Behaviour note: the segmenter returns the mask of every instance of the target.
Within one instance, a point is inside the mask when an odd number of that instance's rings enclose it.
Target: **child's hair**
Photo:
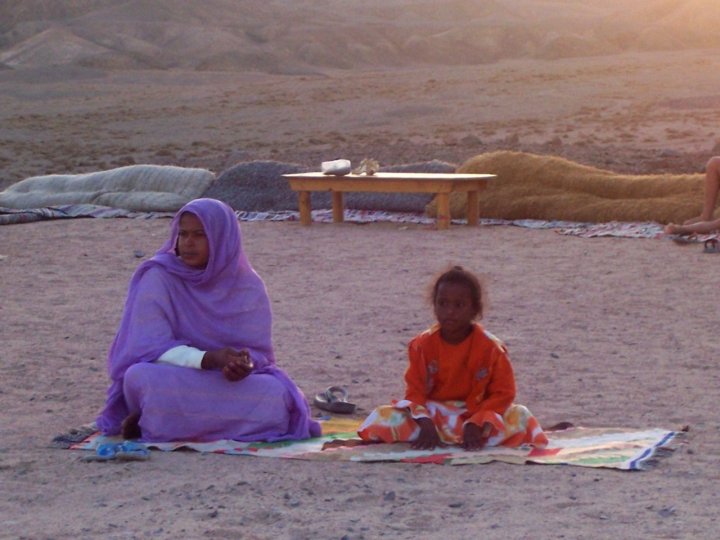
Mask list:
[[[484,302],[486,294],[484,286],[479,278],[473,273],[458,265],[453,265],[436,276],[430,289],[429,299],[431,304],[434,306],[440,284],[451,283],[465,285],[469,290],[473,305],[476,311],[476,318],[481,319],[483,314]]]

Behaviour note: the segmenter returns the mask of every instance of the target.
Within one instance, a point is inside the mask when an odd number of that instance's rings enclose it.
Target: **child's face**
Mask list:
[[[206,268],[209,257],[209,247],[208,240],[201,222],[198,217],[190,213],[184,213],[181,217],[179,224],[179,229],[177,245],[178,254],[182,261],[189,266],[196,268]]]
[[[441,335],[446,341],[455,342],[461,341],[468,335],[477,312],[472,300],[472,292],[468,286],[464,284],[444,282],[439,285],[434,302],[434,309],[435,315],[441,327]]]

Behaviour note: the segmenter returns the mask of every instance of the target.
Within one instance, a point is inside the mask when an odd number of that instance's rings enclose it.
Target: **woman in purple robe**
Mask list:
[[[275,363],[271,337],[272,318],[269,299],[264,283],[251,266],[242,248],[239,224],[232,209],[221,201],[198,198],[182,207],[171,223],[170,237],[153,257],[139,266],[131,280],[120,327],[109,351],[108,366],[111,382],[105,407],[96,422],[104,434],[157,442],[182,440],[207,441],[230,439],[241,441],[274,441],[306,438],[320,435],[320,425],[311,419],[307,401],[293,381]]]

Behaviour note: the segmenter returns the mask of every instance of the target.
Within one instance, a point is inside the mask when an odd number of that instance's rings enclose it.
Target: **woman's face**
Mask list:
[[[177,247],[178,255],[183,262],[189,266],[202,269],[206,267],[209,259],[209,246],[207,237],[203,226],[198,217],[190,213],[185,213],[180,217]]]

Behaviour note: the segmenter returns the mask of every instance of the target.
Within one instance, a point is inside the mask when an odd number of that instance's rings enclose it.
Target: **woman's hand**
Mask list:
[[[420,432],[416,440],[411,443],[411,447],[414,449],[433,449],[439,446],[441,447],[445,445],[440,439],[434,424],[430,418],[425,417],[414,419],[420,428]]]
[[[206,352],[203,358],[202,365],[202,369],[219,369],[228,381],[238,381],[243,379],[250,374],[254,366],[247,350],[236,351],[230,348],[224,348],[219,350]]]
[[[466,450],[479,450],[486,446],[489,437],[492,430],[492,424],[485,422],[482,427],[469,422],[464,427],[462,447]]]
[[[228,356],[228,361],[222,369],[223,374],[228,381],[238,381],[243,379],[249,375],[253,368],[253,364],[250,358],[248,351],[244,349],[238,352],[231,350]]]

